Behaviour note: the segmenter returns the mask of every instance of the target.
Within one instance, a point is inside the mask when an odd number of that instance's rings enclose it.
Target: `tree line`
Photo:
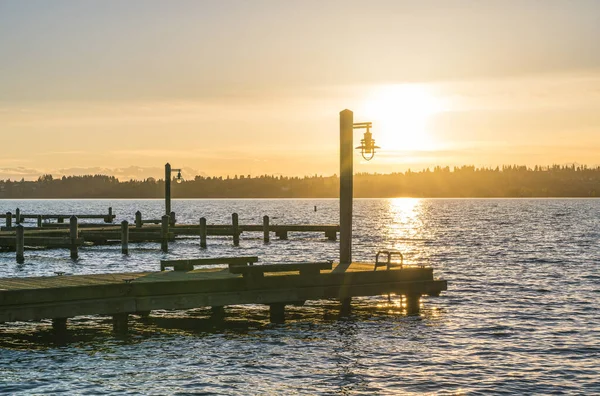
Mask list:
[[[383,174],[359,173],[354,175],[354,196],[360,198],[420,197],[600,197],[600,167],[574,166],[536,166],[532,168],[524,166],[509,165],[495,168],[477,168],[473,166],[447,167]],[[231,177],[211,177],[197,176],[192,180],[186,180],[179,184],[172,182],[172,198],[333,198],[339,196],[339,180],[338,175],[293,177],[266,175],[254,176],[235,175]],[[57,178],[47,174],[39,177],[36,181],[22,181],[0,180],[0,198],[164,198],[164,180],[153,179],[120,181],[113,176],[100,175],[68,176]]]

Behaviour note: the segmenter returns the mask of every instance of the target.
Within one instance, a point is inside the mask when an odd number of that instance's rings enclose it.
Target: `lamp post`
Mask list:
[[[183,180],[181,174],[181,169],[172,169],[170,164],[166,162],[165,167],[165,214],[170,216],[171,212],[171,173],[177,171],[177,177],[176,179],[177,183],[181,183]]]
[[[357,123],[353,123],[353,112],[347,109],[340,112],[340,264],[350,264],[352,261],[352,234],[353,190],[353,129],[366,129],[360,146],[355,148],[360,149],[363,157],[367,161],[372,159],[378,146],[375,146],[375,142],[370,131],[371,126],[371,122]]]

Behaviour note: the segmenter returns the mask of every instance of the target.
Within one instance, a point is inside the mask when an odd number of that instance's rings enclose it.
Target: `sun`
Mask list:
[[[361,113],[367,119],[373,123],[373,136],[376,140],[377,145],[381,146],[384,151],[411,151],[432,150],[436,147],[428,128],[433,115],[444,110],[443,104],[440,98],[436,97],[430,88],[424,85],[414,84],[397,84],[378,87],[369,94],[365,102]]]

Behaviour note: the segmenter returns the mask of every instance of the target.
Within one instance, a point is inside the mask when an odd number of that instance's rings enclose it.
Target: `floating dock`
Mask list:
[[[405,296],[408,315],[418,313],[421,295],[437,296],[448,287],[446,281],[434,279],[432,268],[417,266],[407,266],[385,269],[376,269],[373,263],[355,263],[343,265],[330,262],[253,265],[258,257],[237,257],[208,259],[167,261],[161,262],[161,268],[175,267],[172,271],[40,277],[18,278],[0,278],[0,322],[29,321],[52,319],[54,330],[58,333],[66,331],[67,318],[83,315],[112,315],[115,332],[127,331],[128,314],[148,315],[154,310],[177,310],[211,306],[215,314],[221,314],[227,305],[254,304],[269,305],[271,322],[282,322],[285,317],[285,306],[290,304],[301,305],[308,300],[336,299],[341,301],[342,310],[349,310],[352,297],[394,294]],[[210,260],[229,265],[226,267],[205,267]],[[195,270],[196,265],[204,266]]]

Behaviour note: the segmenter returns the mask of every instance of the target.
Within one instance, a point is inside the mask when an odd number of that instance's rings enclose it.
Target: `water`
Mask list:
[[[424,298],[421,316],[408,318],[396,304],[388,304],[385,296],[357,299],[353,316],[343,321],[337,318],[335,301],[310,302],[304,307],[291,307],[286,325],[268,324],[268,311],[262,306],[229,307],[230,317],[221,327],[207,320],[207,309],[159,313],[148,325],[134,319],[128,338],[113,337],[109,318],[83,317],[70,321],[71,340],[62,346],[52,343],[49,322],[0,325],[0,391],[9,394],[73,393],[84,394],[406,394],[437,393],[441,394],[538,393],[599,394],[600,386],[600,200],[570,199],[377,199],[355,201],[354,259],[373,260],[376,249],[392,247],[404,251],[408,261],[433,265],[436,276],[449,280],[449,290],[437,298]],[[265,248],[259,233],[242,235],[240,247],[232,247],[231,238],[209,237],[209,249],[201,252],[197,238],[176,241],[168,254],[160,253],[158,244],[131,245],[129,257],[121,257],[120,246],[104,246],[81,249],[79,262],[70,261],[67,250],[26,250],[26,264],[16,265],[13,253],[0,253],[0,277],[52,275],[56,272],[85,273],[157,270],[159,259],[237,254],[260,256],[262,262],[337,259],[337,242],[328,242],[322,234],[291,234],[288,241],[275,240]],[[233,210],[240,214],[240,223],[260,223],[263,215],[271,215],[271,223],[337,223],[337,200],[177,200],[172,203],[180,222],[196,222],[205,215],[210,223],[227,223]],[[162,211],[161,200],[105,200],[0,201],[0,213],[20,207],[23,212],[104,212],[112,205],[119,220],[133,221],[134,212],[141,209],[145,218],[158,217]]]

